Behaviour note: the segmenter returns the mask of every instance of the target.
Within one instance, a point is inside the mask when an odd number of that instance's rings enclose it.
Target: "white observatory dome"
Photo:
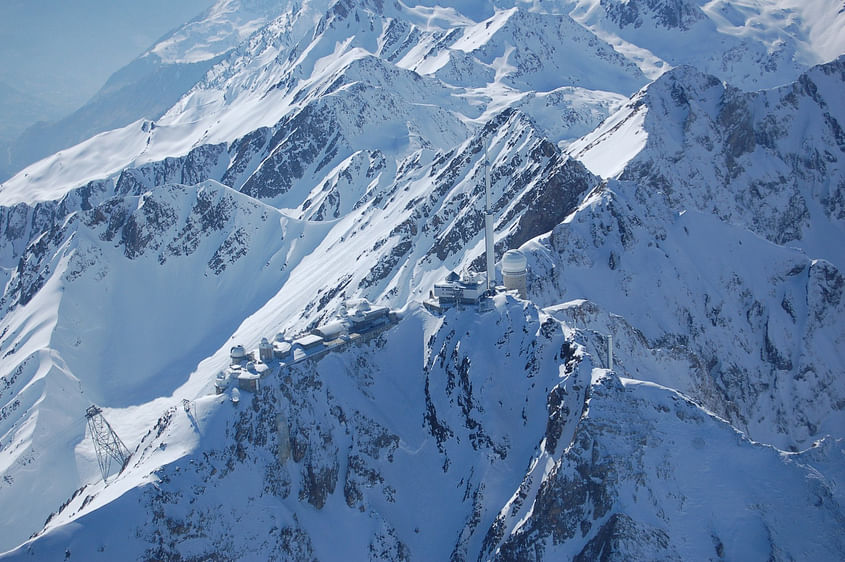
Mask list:
[[[511,290],[516,290],[521,298],[527,298],[527,261],[526,257],[520,250],[507,250],[503,256],[501,263],[503,283],[506,289]]]
[[[245,348],[241,345],[237,345],[232,347],[230,351],[230,355],[232,359],[243,359],[246,357],[246,353]]]
[[[511,249],[511,250],[506,251],[502,258],[501,264],[503,273],[508,274],[518,274],[526,272],[527,268],[527,260],[524,254],[518,250]]]

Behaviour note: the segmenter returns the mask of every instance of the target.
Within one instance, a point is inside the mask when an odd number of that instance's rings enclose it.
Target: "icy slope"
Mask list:
[[[603,551],[617,559],[627,555],[685,559],[715,557],[756,559],[760,556],[836,558],[845,548],[838,534],[842,496],[812,465],[841,462],[842,448],[830,443],[795,456],[752,442],[684,396],[665,388],[618,377],[594,366],[577,341],[583,335],[522,303],[501,297],[488,314],[454,311],[439,319],[418,308],[410,309],[400,324],[374,341],[269,378],[262,391],[236,407],[223,397],[199,399],[187,411],[176,405],[164,411],[155,428],[140,441],[131,467],[108,485],[90,484],[69,501],[35,540],[8,554],[5,559],[58,556],[66,551],[84,559],[200,557],[292,559],[442,559],[578,557],[587,561]],[[782,505],[789,505],[793,517],[782,518]]]
[[[145,118],[156,119],[168,109],[206,73],[216,60],[193,63],[175,64],[164,64],[153,56],[145,56],[137,59],[110,77],[104,86],[82,107],[54,122],[40,122],[30,127],[11,143],[6,155],[9,160],[6,164],[11,172],[16,172],[29,165],[60,150],[66,149],[102,132],[123,127],[139,119]]]
[[[167,35],[150,48],[149,53],[153,54],[165,64],[188,63],[196,63],[213,59],[237,47],[241,42],[276,18],[293,18],[300,14],[311,14],[311,20],[303,20],[301,25],[303,33],[314,24],[319,16],[328,5],[328,0],[306,0],[302,2],[292,2],[288,0],[220,0],[205,12]],[[294,34],[299,35],[298,29]]]

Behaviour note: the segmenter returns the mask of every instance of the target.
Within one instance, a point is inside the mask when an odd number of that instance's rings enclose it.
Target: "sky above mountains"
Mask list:
[[[5,83],[26,95],[68,112],[81,105],[97,91],[112,73],[142,53],[164,34],[197,15],[212,4],[214,0],[182,0],[175,2],[152,0],[141,2],[130,0],[82,0],[71,2],[56,0],[4,0],[0,5],[0,82]]]

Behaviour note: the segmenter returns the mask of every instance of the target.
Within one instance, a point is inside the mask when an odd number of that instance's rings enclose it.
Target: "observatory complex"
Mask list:
[[[273,371],[280,373],[289,367],[303,361],[318,359],[333,351],[339,351],[350,344],[362,342],[378,335],[398,322],[398,314],[387,307],[373,305],[365,299],[351,299],[342,305],[337,318],[319,325],[309,332],[289,338],[280,332],[272,341],[262,337],[257,349],[249,351],[242,345],[234,345],[230,350],[230,365],[216,376],[215,391],[220,395],[233,385],[231,395],[233,402],[239,402],[239,390],[258,391],[262,380]],[[485,205],[484,228],[486,260],[486,272],[466,273],[460,275],[452,270],[443,280],[435,283],[428,299],[423,303],[429,311],[440,312],[452,307],[464,305],[475,306],[481,311],[491,304],[490,298],[498,292],[511,292],[523,299],[527,298],[527,258],[520,250],[512,249],[505,252],[501,260],[502,284],[497,286],[494,249],[494,216],[491,192],[489,163],[485,147],[484,169],[486,201]]]
[[[230,365],[218,374],[215,383],[216,394],[223,394],[232,383],[237,383],[237,389],[255,392],[259,390],[261,381],[274,371],[280,372],[297,363],[320,358],[333,351],[339,351],[350,344],[365,342],[393,326],[398,320],[398,314],[387,307],[375,305],[364,299],[349,300],[342,306],[339,317],[318,326],[309,332],[289,338],[279,332],[272,342],[262,337],[257,349],[249,351],[242,345],[234,345],[230,350]]]
[[[452,271],[441,281],[435,283],[428,299],[423,302],[426,308],[435,312],[440,312],[453,306],[480,304],[485,298],[494,295],[498,290],[514,291],[523,299],[527,298],[527,276],[528,270],[526,257],[520,250],[514,249],[506,251],[501,261],[503,287],[496,287],[494,243],[494,226],[495,216],[493,212],[490,179],[490,169],[487,151],[485,146],[484,170],[486,199],[484,225],[486,264],[486,274],[465,272],[462,276]]]

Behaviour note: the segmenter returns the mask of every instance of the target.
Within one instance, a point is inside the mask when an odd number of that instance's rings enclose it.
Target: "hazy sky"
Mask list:
[[[94,94],[111,74],[142,53],[164,34],[197,15],[212,4],[215,0],[0,0],[0,80],[28,94],[46,98],[50,102],[70,109],[83,103]]]

